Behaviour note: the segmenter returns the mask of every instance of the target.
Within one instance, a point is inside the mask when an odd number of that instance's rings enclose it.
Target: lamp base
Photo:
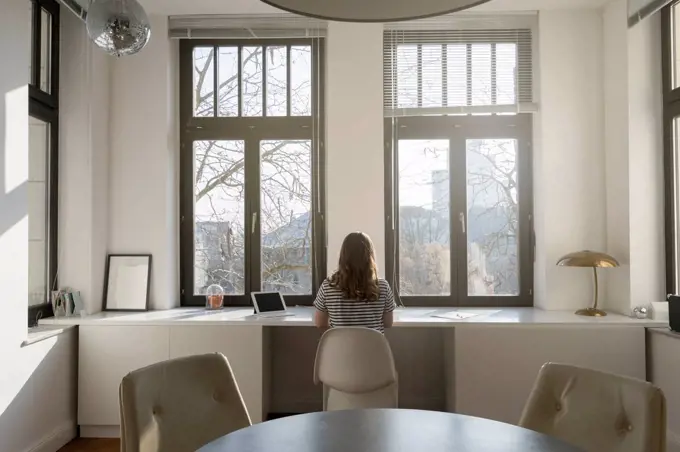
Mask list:
[[[606,312],[599,309],[593,308],[586,308],[584,309],[580,309],[575,312],[576,315],[595,317],[603,317],[607,315],[607,313]]]

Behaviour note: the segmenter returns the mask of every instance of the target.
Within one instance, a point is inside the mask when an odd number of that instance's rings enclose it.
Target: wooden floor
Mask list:
[[[119,439],[100,439],[78,438],[59,450],[59,452],[120,452],[120,443]]]

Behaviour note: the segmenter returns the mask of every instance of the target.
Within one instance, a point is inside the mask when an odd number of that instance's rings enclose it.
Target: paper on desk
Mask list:
[[[475,313],[455,311],[450,311],[448,312],[440,312],[432,315],[432,317],[442,318],[452,320],[461,320],[473,317],[480,314]]]

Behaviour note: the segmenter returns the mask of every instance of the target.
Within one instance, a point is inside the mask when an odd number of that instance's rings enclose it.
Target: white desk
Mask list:
[[[666,325],[665,321],[640,320],[617,314],[611,314],[602,318],[577,316],[571,311],[549,311],[533,308],[463,308],[459,309],[443,308],[408,307],[396,309],[394,327],[419,327],[448,328],[464,325],[572,325],[591,326],[631,326],[658,327]],[[314,326],[312,318],[315,308],[302,306],[289,308],[294,316],[276,317],[261,317],[252,315],[252,308],[228,308],[218,311],[207,311],[201,308],[181,308],[161,311],[135,312],[104,312],[84,317],[47,318],[40,321],[40,325],[70,325],[125,326],[137,325],[154,326],[201,325],[220,326]],[[432,316],[453,311],[475,315],[469,318],[452,320]]]
[[[540,366],[547,361],[570,362],[645,379],[645,328],[663,326],[666,322],[633,319],[613,314],[603,318],[578,317],[571,312],[542,310],[533,308],[459,309],[464,313],[476,315],[459,321],[432,317],[432,313],[449,312],[453,309],[401,308],[396,311],[394,327],[387,332],[400,376],[400,406],[407,408],[438,409],[480,416],[507,422],[516,422]],[[123,376],[132,370],[166,359],[200,353],[221,352],[228,357],[252,418],[256,422],[263,420],[269,412],[295,412],[312,411],[320,407],[321,391],[312,384],[313,359],[320,331],[312,327],[313,307],[294,307],[294,317],[254,318],[249,308],[228,308],[214,313],[196,307],[138,313],[105,312],[89,316],[40,320],[42,325],[79,325],[79,389],[78,418],[82,436],[114,436],[118,434],[118,386]]]

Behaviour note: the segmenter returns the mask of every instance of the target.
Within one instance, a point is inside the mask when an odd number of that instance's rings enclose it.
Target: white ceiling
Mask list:
[[[148,12],[152,14],[175,15],[208,14],[252,14],[277,12],[277,10],[264,4],[259,0],[139,0]],[[546,9],[569,9],[600,8],[610,0],[493,0],[469,11],[530,11]],[[90,0],[79,0],[82,4],[87,5]]]

